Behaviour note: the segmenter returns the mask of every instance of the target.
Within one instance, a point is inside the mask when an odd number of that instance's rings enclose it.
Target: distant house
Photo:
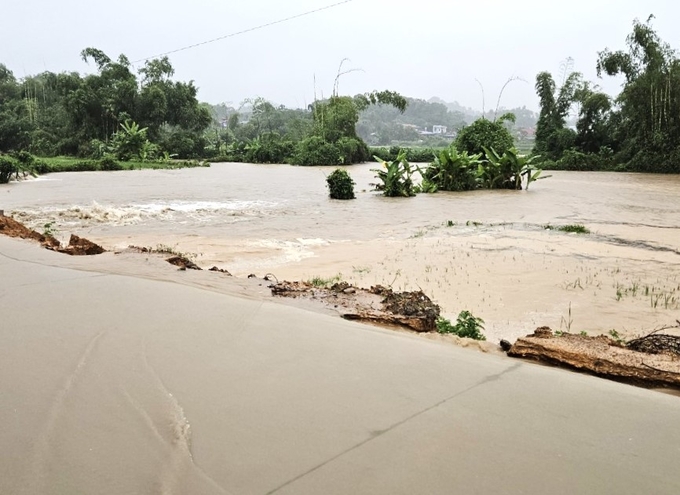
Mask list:
[[[417,132],[422,136],[440,136],[446,138],[454,138],[457,136],[457,132],[455,131],[448,132],[447,126],[441,125],[432,125],[432,131],[427,130],[426,128]]]
[[[534,127],[526,127],[525,128],[521,128],[518,132],[520,137],[526,139],[528,139],[535,138],[536,130]]]

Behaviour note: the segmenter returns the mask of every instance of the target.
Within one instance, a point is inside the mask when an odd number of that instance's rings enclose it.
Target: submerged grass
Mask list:
[[[318,276],[316,276],[306,281],[308,284],[318,288],[326,288],[331,286],[341,281],[342,277],[340,273],[332,277],[325,278]]]
[[[544,226],[544,230],[556,230],[561,232],[583,234],[589,234],[590,230],[582,224],[571,224],[559,226],[553,226],[548,224]]]

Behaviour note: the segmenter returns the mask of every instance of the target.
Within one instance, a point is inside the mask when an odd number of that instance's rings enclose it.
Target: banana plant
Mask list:
[[[383,196],[394,197],[406,197],[415,196],[416,192],[416,188],[413,183],[412,176],[414,172],[420,171],[419,167],[410,165],[406,158],[406,152],[402,149],[394,161],[385,161],[376,156],[373,157],[383,166],[379,169],[371,169],[371,171],[377,173],[376,178],[380,179],[381,183],[375,185],[375,189],[383,192]]]
[[[525,190],[528,190],[531,183],[537,180],[551,177],[551,175],[541,176],[543,171],[539,168],[533,168],[532,165],[534,162],[540,158],[540,155],[532,155],[526,162],[523,169],[522,173],[526,180]]]
[[[496,189],[501,188],[506,178],[506,174],[504,174],[505,162],[504,156],[499,156],[494,149],[483,148],[486,156],[486,160],[478,165],[477,172],[477,179],[479,180],[481,188],[490,189]]]
[[[493,148],[489,149],[485,148],[485,152],[487,159],[487,163],[479,169],[479,174],[484,187],[490,188],[507,188],[517,190],[523,189],[523,183],[526,183],[527,190],[531,182],[538,180],[541,173],[540,169],[533,169],[532,164],[540,157],[532,156],[520,155],[516,148],[512,148],[506,151],[503,155],[499,155]]]
[[[433,184],[438,190],[449,191],[463,191],[475,189],[477,185],[476,171],[480,161],[481,154],[474,155],[470,155],[466,152],[459,153],[453,145],[446,149],[440,151],[423,175],[423,182],[427,184]]]

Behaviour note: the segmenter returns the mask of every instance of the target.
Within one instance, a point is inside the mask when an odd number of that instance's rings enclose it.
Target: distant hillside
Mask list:
[[[370,145],[446,146],[452,142],[461,128],[483,116],[481,111],[462,106],[457,102],[447,102],[437,97],[433,97],[428,100],[407,98],[409,105],[402,115],[395,107],[377,105],[371,106],[361,113],[356,127],[358,135]],[[261,105],[260,109],[271,116],[267,118],[275,123],[274,128],[282,134],[286,133],[286,122],[293,118],[305,118],[308,109],[288,109],[282,106],[272,104],[260,98],[242,102],[237,106],[222,104],[210,106],[215,123],[225,127],[229,118],[236,118],[236,122],[244,124],[250,121],[255,105]],[[495,116],[493,111],[487,112],[485,116],[489,121],[507,112],[513,112],[518,120],[510,129],[518,139],[525,139],[532,136],[538,118],[537,114],[525,108],[503,109]]]
[[[408,98],[409,105],[403,115],[392,107],[376,106],[372,107],[361,113],[357,127],[358,134],[368,143],[374,145],[415,144],[431,146],[442,146],[451,142],[461,128],[483,116],[481,111],[462,106],[457,102],[447,102],[437,96],[426,100]],[[509,128],[520,140],[533,135],[539,115],[523,107],[511,109],[500,108],[495,116],[493,111],[486,112],[485,117],[490,120],[509,112],[515,114],[517,122]]]

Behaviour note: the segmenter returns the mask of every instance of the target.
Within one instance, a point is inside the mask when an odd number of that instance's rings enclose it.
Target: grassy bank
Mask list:
[[[106,158],[98,160],[88,159],[83,159],[72,157],[62,157],[36,157],[32,167],[36,173],[41,174],[61,172],[100,171],[126,170],[143,169],[172,169],[202,167],[208,167],[211,165],[207,162],[192,160],[171,160],[160,162],[148,161],[144,162],[138,161],[133,161],[121,162],[111,159]]]

